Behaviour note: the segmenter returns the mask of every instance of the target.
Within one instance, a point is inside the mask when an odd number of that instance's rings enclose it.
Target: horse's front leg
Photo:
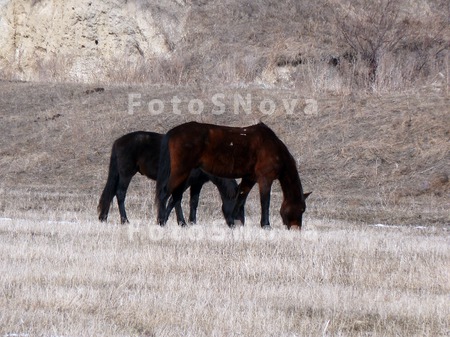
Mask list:
[[[231,229],[237,224],[243,224],[241,220],[245,202],[247,198],[249,193],[255,184],[256,183],[254,180],[244,177],[241,182],[238,189],[238,193],[231,218],[227,217],[227,223]]]
[[[271,228],[269,220],[270,197],[270,196],[272,181],[269,181],[265,180],[258,183],[260,192],[261,214],[261,221],[260,223],[262,228],[270,230]]]
[[[233,217],[233,213],[237,198],[239,189],[239,185],[237,183],[234,179],[226,179],[213,176],[209,176],[211,182],[217,187],[220,193],[221,198],[222,202],[222,212],[226,220],[231,219],[230,222],[239,222],[243,225],[245,221],[244,205],[242,205],[237,215]]]

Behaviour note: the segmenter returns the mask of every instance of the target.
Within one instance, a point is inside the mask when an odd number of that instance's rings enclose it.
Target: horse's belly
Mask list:
[[[203,161],[200,166],[203,170],[213,175],[226,178],[240,178],[247,175],[252,173],[251,170],[251,163],[247,160],[243,160],[234,156],[211,156],[210,158]]]

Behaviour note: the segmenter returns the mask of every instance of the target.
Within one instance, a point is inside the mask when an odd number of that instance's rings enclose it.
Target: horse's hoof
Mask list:
[[[265,225],[260,227],[263,229],[266,230],[272,230],[272,227],[269,225]]]
[[[126,217],[125,219],[121,219],[121,224],[124,225],[129,223],[129,221]]]
[[[244,224],[241,220],[237,219],[235,219],[234,222],[234,227],[237,227],[244,226]]]
[[[296,231],[300,231],[301,227],[300,229],[300,226],[296,225],[293,225],[288,228],[290,230]]]

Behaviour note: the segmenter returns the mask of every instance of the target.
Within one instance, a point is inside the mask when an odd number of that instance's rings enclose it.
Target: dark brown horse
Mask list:
[[[127,190],[132,177],[138,172],[155,181],[157,176],[160,153],[160,148],[163,135],[151,132],[137,131],[125,135],[119,138],[113,143],[110,160],[108,178],[98,205],[99,221],[106,221],[112,199],[116,196],[119,208],[120,216],[122,224],[128,222],[125,207],[125,199]],[[201,189],[206,182],[210,181],[218,187],[222,200],[222,210],[226,219],[230,217],[233,211],[237,194],[238,186],[234,179],[225,179],[212,176],[199,170],[193,170],[184,184],[182,188],[183,192],[190,186],[190,209],[189,222],[196,223],[196,212],[199,200],[199,196]],[[169,202],[167,217],[174,206],[176,210],[177,220],[180,225],[186,224],[181,207],[180,199],[174,202],[172,198]],[[240,221],[244,222],[244,208],[242,207],[237,217]]]
[[[163,139],[162,143],[157,185],[158,221],[161,226],[165,224],[166,204],[168,199],[171,195],[175,202],[180,198],[186,181],[192,169],[199,168],[208,173],[225,178],[242,178],[236,203],[232,216],[227,219],[227,223],[230,227],[234,227],[234,220],[238,218],[239,209],[243,206],[250,191],[256,182],[259,186],[261,206],[261,227],[270,229],[269,218],[270,192],[272,183],[275,179],[279,180],[284,196],[280,211],[283,222],[288,228],[301,228],[302,222],[302,216],[306,207],[305,201],[310,193],[304,193],[294,159],[285,145],[268,126],[262,123],[244,128],[222,126],[190,122],[178,126],[170,130]]]

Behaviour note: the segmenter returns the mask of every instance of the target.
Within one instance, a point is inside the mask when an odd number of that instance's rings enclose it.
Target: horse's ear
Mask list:
[[[306,198],[313,192],[307,192],[309,193],[304,193],[304,200],[308,199]]]

